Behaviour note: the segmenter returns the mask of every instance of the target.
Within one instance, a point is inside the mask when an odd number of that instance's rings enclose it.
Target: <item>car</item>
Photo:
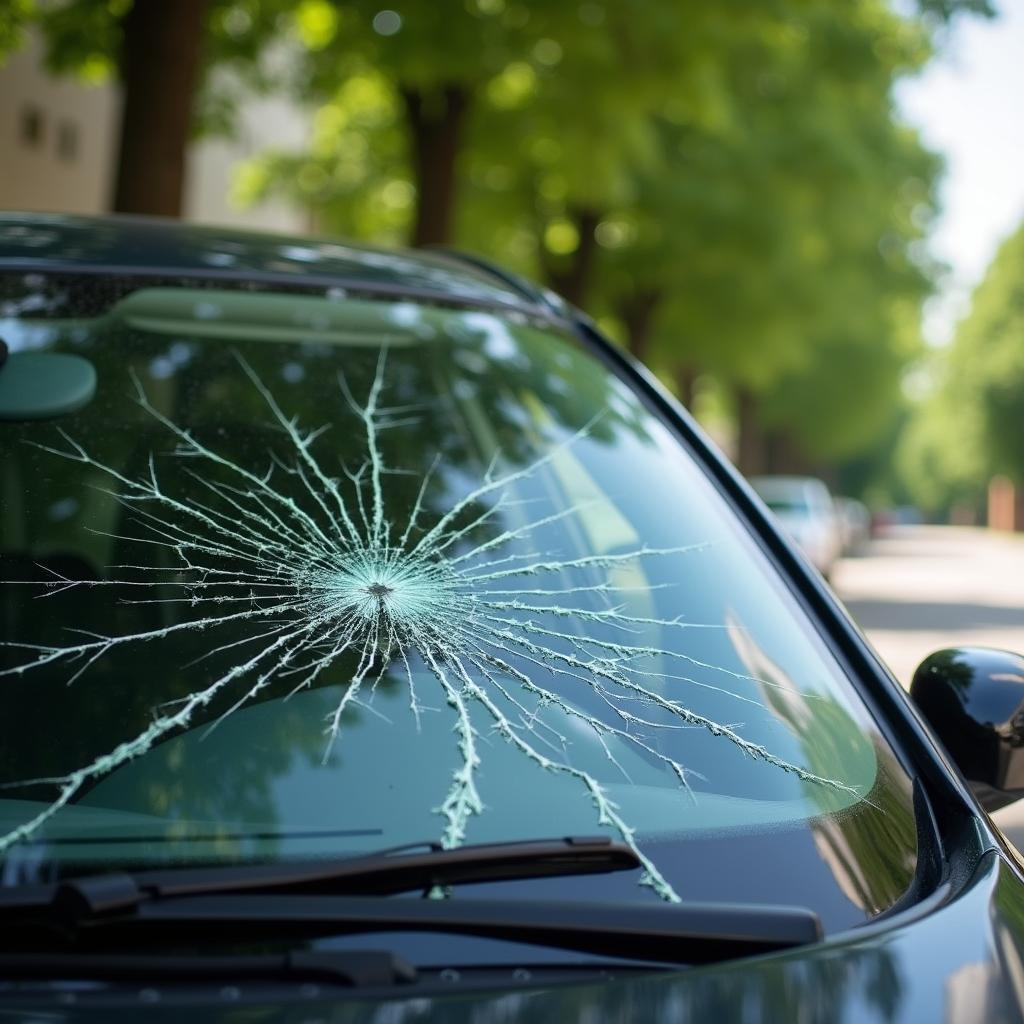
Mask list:
[[[860,500],[839,495],[835,500],[841,535],[841,554],[855,556],[861,553],[871,538],[871,512]]]
[[[653,377],[600,334],[591,320],[545,290],[473,258],[445,252],[400,252],[149,220],[10,214],[0,216],[0,679],[4,700],[0,761],[0,1014],[12,1019],[86,1019],[556,1021],[769,1020],[958,1021],[1019,1019],[1023,1013],[1024,865],[988,815],[1021,795],[1020,661],[1011,654],[954,648],[926,661],[905,694],[757,496]]]
[[[841,520],[834,500],[826,484],[819,479],[811,477],[771,475],[751,477],[751,484],[782,526],[822,575],[828,579],[843,549],[843,536]]]

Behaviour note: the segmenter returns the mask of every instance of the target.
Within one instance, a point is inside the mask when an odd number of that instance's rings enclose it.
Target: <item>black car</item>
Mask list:
[[[1020,770],[1022,661],[1006,654],[947,650],[924,663],[914,683],[915,709],[800,554],[780,536],[757,498],[653,379],[554,295],[455,253],[410,254],[148,221],[9,214],[0,218],[0,729],[0,1020],[171,1019],[266,1021],[1013,1020],[1024,1008],[1024,874],[984,811],[1014,800]]]

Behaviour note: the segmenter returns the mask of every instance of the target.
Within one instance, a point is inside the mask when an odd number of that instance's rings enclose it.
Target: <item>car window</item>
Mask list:
[[[0,423],[4,740],[0,754],[0,828],[8,881],[117,864],[220,863],[334,856],[432,839],[446,844],[605,832],[635,846],[646,869],[623,890],[623,898],[742,898],[776,903],[802,892],[830,922],[843,923],[885,909],[907,888],[916,854],[908,781],[857,695],[776,574],[689,455],[622,382],[558,328],[529,317],[319,293],[243,290],[173,281],[10,274],[3,280],[0,334],[12,352],[72,352],[96,369],[96,394],[82,410],[47,420]]]
[[[811,511],[811,506],[805,501],[770,498],[765,500],[766,505],[775,513],[799,515],[809,515]]]

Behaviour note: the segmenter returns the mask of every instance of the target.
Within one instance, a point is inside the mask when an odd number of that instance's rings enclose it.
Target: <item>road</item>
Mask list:
[[[925,656],[938,648],[971,644],[1000,647],[1024,653],[1024,535],[1005,535],[979,529],[922,526],[894,528],[883,538],[872,541],[861,557],[843,559],[834,570],[833,586],[853,616],[902,684],[909,686],[914,670]]]

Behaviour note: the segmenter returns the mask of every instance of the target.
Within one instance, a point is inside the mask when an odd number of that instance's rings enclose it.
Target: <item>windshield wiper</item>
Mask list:
[[[700,964],[776,951],[819,941],[823,934],[818,916],[807,908],[724,904],[654,905],[640,903],[558,902],[544,900],[430,899],[387,899],[380,896],[471,882],[487,882],[610,872],[640,868],[639,857],[628,847],[602,836],[476,845],[452,849],[407,847],[336,861],[106,874],[70,879],[54,885],[0,889],[0,918],[8,935],[32,933],[34,948],[99,949],[151,947],[179,941],[189,945],[331,935],[414,931],[457,934],[547,946],[606,956],[678,964]]]
[[[346,859],[217,868],[99,874],[69,879],[58,884],[0,889],[0,921],[52,908],[59,916],[78,919],[125,911],[152,901],[211,894],[297,893],[383,895],[475,882],[492,882],[632,870],[642,865],[630,847],[601,836],[474,845],[445,850],[429,842]],[[426,847],[425,852],[408,852]]]
[[[454,934],[551,947],[616,958],[695,965],[779,951],[820,941],[823,932],[817,915],[807,908],[725,904],[660,904],[454,898],[443,900],[333,896],[256,894],[192,896],[145,903],[126,913],[86,918],[64,935],[73,949],[86,950],[135,950],[168,945],[298,940],[317,936],[403,932]]]

